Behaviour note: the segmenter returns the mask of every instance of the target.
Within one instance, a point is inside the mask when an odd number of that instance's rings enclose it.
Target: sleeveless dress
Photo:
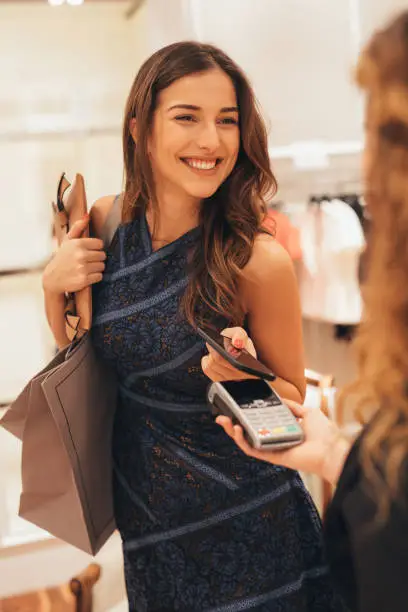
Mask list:
[[[119,399],[113,434],[113,485],[116,522],[123,541],[125,575],[130,611],[234,612],[240,610],[287,612],[327,612],[345,610],[332,589],[322,550],[321,524],[314,506],[297,472],[247,458],[215,422],[206,403],[206,389],[209,381],[202,372],[200,362],[206,351],[205,344],[181,315],[180,300],[188,282],[188,252],[201,237],[197,227],[154,253],[146,218],[142,215],[130,223],[119,226],[109,249],[103,281],[94,286],[93,340],[97,350],[117,371],[119,382]]]

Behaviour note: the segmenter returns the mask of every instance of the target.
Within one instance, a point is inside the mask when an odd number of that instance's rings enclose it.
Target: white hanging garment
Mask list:
[[[357,324],[361,321],[362,304],[358,278],[358,266],[360,254],[364,248],[365,242],[363,231],[358,217],[354,210],[345,202],[337,199],[323,202],[318,206],[310,206],[298,221],[301,233],[301,243],[303,258],[300,279],[300,289],[303,317],[335,324]]]

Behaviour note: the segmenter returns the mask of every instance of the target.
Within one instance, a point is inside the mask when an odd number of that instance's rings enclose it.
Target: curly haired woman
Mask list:
[[[366,125],[366,143],[364,161],[368,203],[371,219],[367,268],[364,281],[365,314],[357,344],[359,360],[359,376],[349,391],[359,397],[359,413],[367,422],[361,435],[351,448],[334,424],[329,422],[320,411],[309,410],[291,402],[292,410],[302,421],[306,436],[305,444],[281,453],[257,452],[250,448],[242,435],[242,430],[223,417],[218,420],[246,454],[276,464],[316,473],[337,485],[335,496],[325,518],[325,535],[332,576],[352,609],[359,612],[406,612],[408,608],[408,241],[408,12],[405,12],[385,29],[376,33],[360,58],[357,73],[358,82],[367,94]]]

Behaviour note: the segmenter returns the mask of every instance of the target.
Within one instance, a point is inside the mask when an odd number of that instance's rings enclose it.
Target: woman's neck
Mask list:
[[[152,237],[152,242],[163,244],[173,242],[199,224],[200,205],[201,201],[196,198],[182,197],[172,197],[170,193],[158,198],[158,209],[159,213],[156,217],[152,206],[148,206],[146,213],[146,217]]]

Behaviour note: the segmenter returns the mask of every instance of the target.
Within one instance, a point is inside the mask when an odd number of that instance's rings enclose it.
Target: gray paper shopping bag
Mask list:
[[[85,335],[65,352],[65,359],[55,367],[44,371],[32,379],[28,390],[20,400],[27,402],[25,411],[19,404],[19,414],[26,414],[22,440],[22,490],[19,515],[59,538],[91,554],[96,554],[115,528],[113,513],[111,482],[112,478],[111,439],[116,402],[117,387],[114,374],[96,355],[89,334]]]
[[[25,425],[28,414],[29,399],[32,382],[39,378],[43,379],[45,374],[64,362],[68,346],[57,353],[44,369],[39,372],[34,378],[30,380],[16,399],[9,407],[0,421],[0,425],[10,432],[16,437],[22,440]]]

